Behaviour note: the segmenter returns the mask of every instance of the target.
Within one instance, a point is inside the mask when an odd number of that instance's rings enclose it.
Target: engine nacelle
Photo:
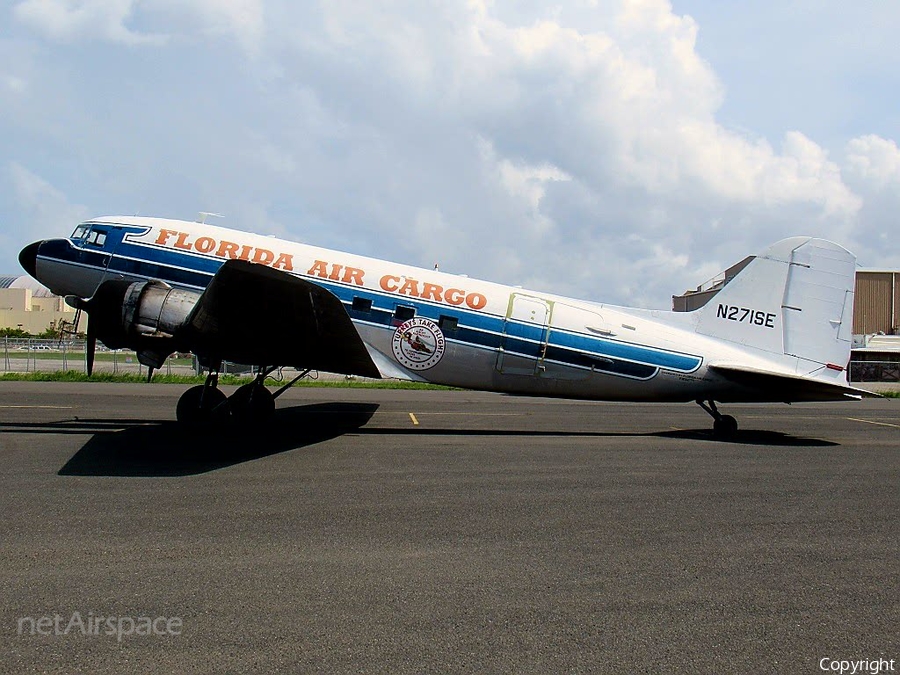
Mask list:
[[[127,288],[122,305],[122,325],[128,338],[141,337],[173,337],[189,316],[201,295],[199,292],[174,288],[161,281],[135,282]]]
[[[168,355],[180,348],[178,344],[178,332],[185,324],[191,312],[201,296],[199,292],[174,288],[161,281],[131,282],[123,280],[107,280],[97,288],[92,298],[85,300],[72,296],[67,297],[67,302],[74,307],[85,310],[89,314],[88,335],[88,372],[92,368],[94,343],[98,339],[111,349],[129,348],[135,350],[141,363],[156,368],[160,367]]]

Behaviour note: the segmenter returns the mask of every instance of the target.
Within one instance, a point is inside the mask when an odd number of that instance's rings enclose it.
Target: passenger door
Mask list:
[[[514,292],[510,297],[507,313],[504,320],[503,329],[496,365],[498,371],[505,374],[538,375],[543,372],[543,360],[546,354],[553,303],[538,297]]]

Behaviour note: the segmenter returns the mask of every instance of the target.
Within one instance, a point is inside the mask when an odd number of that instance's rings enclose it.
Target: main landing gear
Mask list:
[[[190,388],[180,397],[176,407],[176,418],[181,423],[194,425],[209,424],[227,421],[229,414],[229,410],[227,396],[218,388],[218,369],[210,370],[204,384]]]
[[[300,379],[311,373],[310,369],[305,370],[292,380],[273,393],[265,387],[265,380],[277,367],[260,368],[254,382],[241,386],[228,398],[218,387],[219,369],[222,364],[216,364],[209,372],[204,384],[190,388],[180,397],[176,409],[176,417],[178,422],[191,425],[214,425],[226,422],[230,419],[243,424],[261,423],[267,421],[275,411],[275,399]]]
[[[730,438],[735,436],[738,429],[738,425],[736,419],[730,415],[722,415],[718,410],[715,402],[711,400],[705,401],[697,400],[696,403],[714,418],[713,432],[716,437],[723,438]]]

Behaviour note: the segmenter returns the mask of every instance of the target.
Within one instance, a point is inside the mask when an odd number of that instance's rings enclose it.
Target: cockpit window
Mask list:
[[[84,239],[89,229],[88,225],[79,225],[71,235],[71,239],[75,240],[79,240]]]
[[[105,244],[107,235],[104,231],[94,229],[87,235],[86,243],[100,247],[101,247]]]

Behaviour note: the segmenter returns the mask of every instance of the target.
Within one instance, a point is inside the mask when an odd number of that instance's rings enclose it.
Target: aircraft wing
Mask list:
[[[769,394],[772,401],[790,402],[795,401],[814,401],[843,400],[849,398],[881,398],[879,394],[842,384],[824,381],[800,375],[747,367],[735,364],[710,364],[709,368],[732,382]]]
[[[382,377],[339,299],[323,287],[281,271],[239,260],[231,260],[224,263],[200,297],[188,317],[181,338],[191,345],[191,350],[204,357],[254,365],[282,365],[377,378]]]

